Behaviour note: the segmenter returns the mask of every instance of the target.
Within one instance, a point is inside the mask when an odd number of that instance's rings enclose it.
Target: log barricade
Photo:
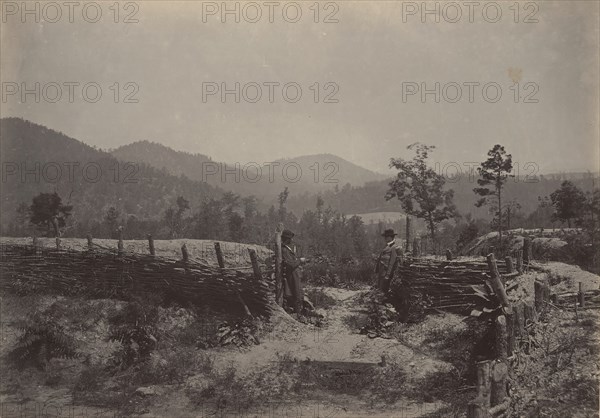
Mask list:
[[[508,417],[510,412],[510,400],[507,389],[509,370],[514,353],[527,342],[528,329],[532,322],[537,321],[538,314],[544,311],[550,300],[549,285],[543,282],[536,282],[536,296],[535,301],[510,302],[506,294],[507,281],[530,269],[531,254],[527,248],[524,255],[521,249],[497,261],[493,253],[481,260],[444,260],[425,258],[408,258],[398,269],[399,291],[409,295],[409,302],[416,294],[422,296],[416,299],[425,301],[426,310],[437,311],[443,310],[478,316],[488,312],[486,317],[492,319],[493,340],[491,344],[494,353],[489,360],[477,363],[477,396],[468,406],[467,417]],[[515,286],[515,282],[508,281],[508,288]],[[571,297],[579,297],[580,292]]]
[[[426,310],[431,311],[445,310],[458,313],[469,314],[473,308],[491,308],[497,306],[496,298],[491,296],[494,292],[491,283],[491,277],[487,261],[465,260],[445,260],[418,258],[407,258],[406,262],[398,266],[397,275],[399,280],[395,281],[395,285],[400,287],[400,294],[421,295],[421,300],[425,301]],[[504,261],[496,261],[500,276],[508,274],[507,266]]]
[[[214,310],[229,312],[241,298],[253,316],[269,316],[273,302],[273,284],[268,280],[269,274],[256,278],[251,269],[221,268],[200,263],[192,259],[186,248],[182,249],[184,261],[150,255],[108,250],[98,246],[92,251],[80,251],[23,245],[0,245],[0,288],[9,291],[29,291],[70,295],[80,294],[101,297],[129,298],[133,295],[146,293],[165,294],[175,299],[198,305],[207,305]],[[244,310],[239,311],[240,315],[249,314]]]
[[[535,301],[521,301],[509,303],[507,299],[502,304],[502,295],[498,301],[502,306],[501,312],[496,315],[493,322],[494,338],[493,344],[494,355],[492,360],[477,363],[477,395],[473,401],[468,404],[467,418],[492,417],[510,417],[510,401],[508,389],[508,378],[511,361],[515,352],[525,343],[525,350],[528,339],[528,329],[532,323],[538,320],[538,314],[544,312],[550,300],[550,289],[548,283],[541,281],[535,281]],[[509,278],[523,271],[522,253],[518,252],[514,254],[517,260],[517,272],[512,272],[513,268],[511,257],[506,257],[506,268]],[[496,261],[492,253],[487,257],[492,278],[498,275]],[[496,294],[505,294],[504,284],[496,280],[495,287],[503,287],[496,289]],[[526,267],[529,267],[530,256],[526,261]]]

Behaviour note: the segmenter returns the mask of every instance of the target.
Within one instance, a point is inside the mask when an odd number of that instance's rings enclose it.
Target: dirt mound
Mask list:
[[[177,239],[173,240],[155,240],[154,244],[156,256],[180,260],[182,258],[181,249],[182,245],[186,244],[190,260],[201,262],[216,266],[218,264],[214,246],[217,241],[211,240]],[[250,266],[251,262],[248,253],[248,248],[254,249],[258,257],[263,260],[272,254],[270,250],[263,246],[258,245],[219,241],[223,254],[226,267],[245,266]],[[141,254],[149,254],[148,240],[124,240],[124,251]],[[84,251],[88,249],[87,239],[75,238],[61,238],[61,247],[67,250]],[[22,238],[0,237],[0,245],[32,245],[32,238]],[[111,239],[94,239],[93,243],[101,248],[117,250],[117,240]],[[54,238],[38,238],[38,245],[44,247],[55,248],[56,242]]]

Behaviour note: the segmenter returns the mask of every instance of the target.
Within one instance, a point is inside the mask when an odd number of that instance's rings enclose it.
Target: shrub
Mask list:
[[[13,350],[9,353],[9,357],[15,362],[18,368],[22,368],[31,366],[35,366],[40,369],[44,369],[49,361],[53,358],[60,358],[71,359],[78,358],[81,354],[77,352],[74,338],[66,333],[63,327],[50,318],[45,317],[40,312],[29,321],[18,326],[18,328],[24,332],[18,339],[16,345]]]
[[[113,354],[113,363],[123,368],[127,368],[137,361],[143,361],[147,359],[158,343],[156,323],[158,318],[158,310],[156,306],[144,304],[137,302],[131,302],[122,310],[112,315],[109,319],[110,328],[109,331],[109,340],[121,342],[122,347]]]

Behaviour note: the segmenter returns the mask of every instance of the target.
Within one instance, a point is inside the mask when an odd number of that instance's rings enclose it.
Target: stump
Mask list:
[[[507,358],[507,354],[508,350],[507,345],[508,336],[507,327],[507,321],[505,315],[501,315],[496,318],[494,325],[494,332],[495,342],[494,340],[495,357],[499,360],[505,362]]]
[[[476,385],[477,391],[477,397],[486,408],[487,409],[490,405],[491,387],[490,376],[491,366],[492,360],[487,360],[485,361],[481,361],[476,363],[477,376],[477,381]]]
[[[493,363],[491,373],[491,398],[490,403],[492,407],[501,404],[506,399],[507,395],[507,387],[506,387],[508,372],[508,368],[506,362],[502,361],[497,361]]]

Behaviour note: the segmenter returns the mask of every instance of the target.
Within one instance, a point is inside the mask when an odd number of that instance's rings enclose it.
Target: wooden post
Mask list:
[[[505,259],[507,273],[513,273],[514,271],[513,261],[511,256],[506,256]]]
[[[61,249],[61,240],[59,236],[56,236],[55,241],[56,245],[56,249],[59,250]]]
[[[501,315],[496,318],[495,323],[494,332],[495,330],[495,341],[494,346],[496,359],[503,361],[506,361],[508,352],[507,345],[508,341],[507,322],[505,315]]]
[[[506,329],[507,337],[506,342],[507,352],[507,356],[512,356],[515,350],[515,343],[516,339],[515,334],[515,319],[514,310],[505,314],[506,320]]]
[[[524,324],[525,326],[529,324],[537,321],[537,315],[536,310],[533,303],[529,302],[523,302]]]
[[[491,368],[492,360],[487,360],[485,361],[477,362],[476,365],[477,378],[476,385],[477,395],[475,399],[468,404],[467,418],[489,418],[489,414],[488,411],[490,407],[491,397],[491,383],[490,379],[491,375]]]
[[[534,282],[535,302],[535,306],[536,310],[540,315],[545,309],[546,301],[549,300],[550,290],[549,286],[545,280],[535,280]]]
[[[254,276],[257,281],[261,281],[262,279],[262,275],[255,250],[251,248],[248,248],[249,255],[251,260],[253,271]]]
[[[492,252],[487,257],[488,267],[490,272],[491,278],[490,282],[493,289],[498,299],[504,308],[509,306],[508,299],[497,267],[495,258]]]
[[[581,282],[579,282],[579,291],[578,296],[579,306],[581,307],[585,307],[585,297],[583,289],[583,283]]]
[[[527,237],[524,238],[523,247],[523,263],[525,267],[526,271],[527,270],[529,269],[529,265],[531,261],[531,240]]]
[[[451,250],[449,249],[447,249],[446,252],[446,259],[449,261],[453,260],[453,254]]]
[[[189,256],[186,244],[184,243],[181,247],[182,255],[182,259],[184,263],[187,263],[189,260]]]
[[[123,255],[123,228],[124,227],[120,226],[118,228],[118,253],[120,256]]]
[[[413,247],[412,251],[413,257],[417,257],[420,255],[420,251],[419,242],[416,236],[413,240]]]
[[[476,362],[477,379],[477,397],[485,408],[489,408],[490,404],[491,388],[490,376],[490,372],[491,360],[484,361]]]
[[[220,268],[224,268],[225,266],[222,250],[219,242],[215,242],[214,245],[217,258],[218,264]]]
[[[406,219],[406,251],[410,250],[409,249],[410,241],[410,218],[407,214]]]
[[[91,251],[93,250],[93,239],[91,235],[89,233],[86,238],[87,238],[87,240],[88,250]]]
[[[281,306],[283,306],[284,292],[283,280],[282,269],[282,243],[281,234],[283,230],[283,223],[278,223],[275,234],[275,241],[276,245],[275,252],[275,279],[276,303]]]
[[[507,389],[506,385],[507,381],[508,369],[507,365],[505,361],[495,361],[492,366],[491,375],[491,400],[490,404],[493,407],[502,403],[506,399],[507,395]]]
[[[525,327],[524,306],[524,302],[518,302],[513,305],[513,315],[514,331],[516,336],[519,337],[525,335]]]
[[[155,251],[154,242],[153,238],[151,234],[148,234],[147,237],[148,241],[149,249],[150,254],[153,256],[155,255]]]
[[[36,235],[34,235],[33,238],[33,246],[34,252],[36,256],[40,254],[38,243],[38,239]]]
[[[522,250],[519,250],[517,253],[517,270],[519,274],[522,274],[523,272],[523,254]]]

